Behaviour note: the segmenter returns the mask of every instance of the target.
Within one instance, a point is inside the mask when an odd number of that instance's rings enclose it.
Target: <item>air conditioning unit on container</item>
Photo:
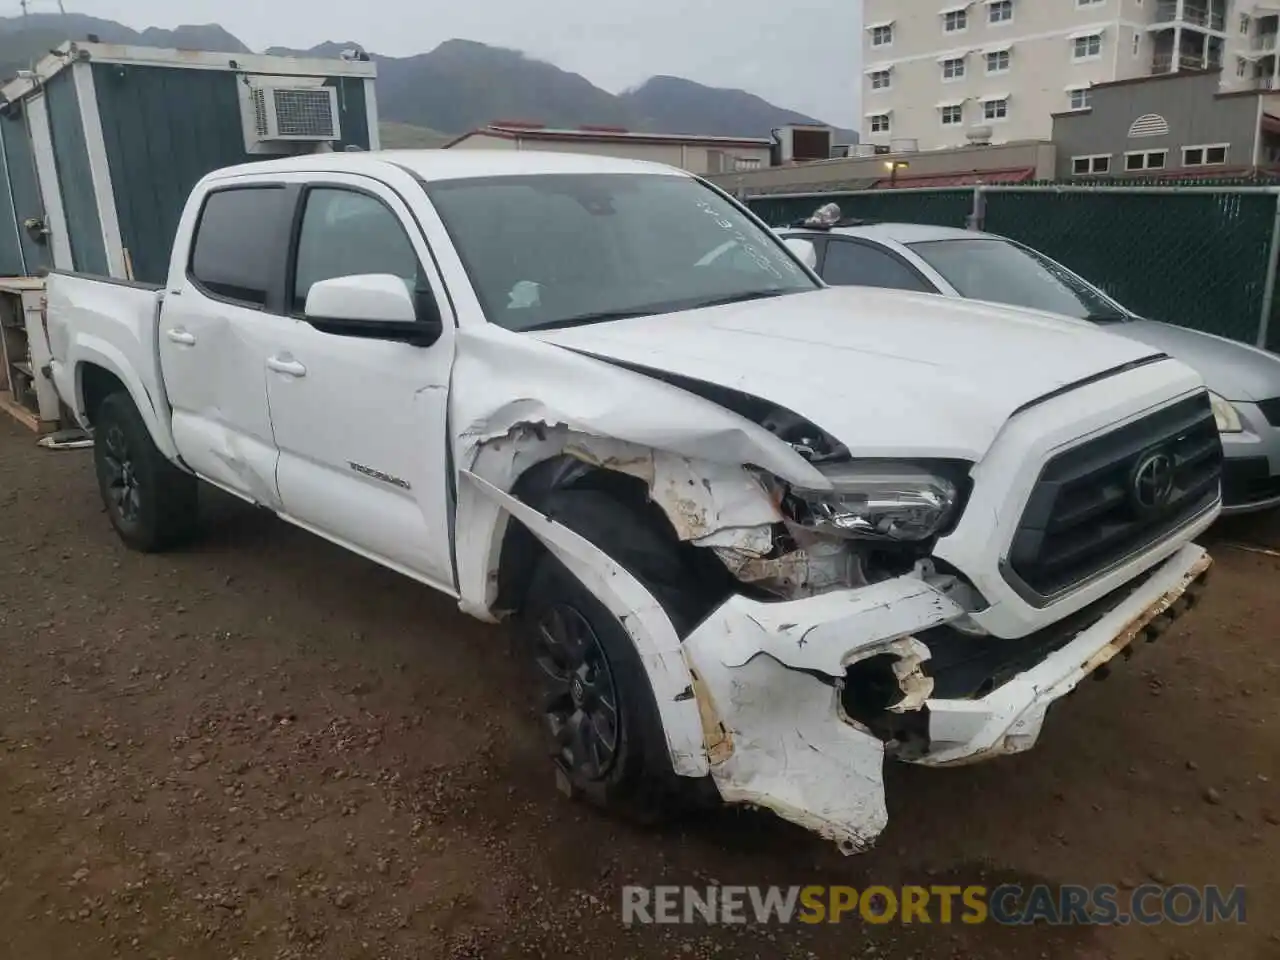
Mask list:
[[[244,77],[240,92],[246,151],[252,154],[293,154],[341,140],[341,126],[336,88],[325,86],[322,79]]]

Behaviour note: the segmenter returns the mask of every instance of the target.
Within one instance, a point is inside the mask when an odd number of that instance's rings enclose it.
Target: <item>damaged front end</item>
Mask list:
[[[848,854],[869,848],[887,824],[882,769],[886,757],[931,765],[963,763],[1031,748],[1049,706],[1141,636],[1151,639],[1194,600],[1210,561],[1199,547],[1185,545],[1134,582],[1037,634],[1008,640],[992,636],[978,624],[989,604],[969,579],[933,556],[935,545],[957,525],[971,493],[970,464],[962,461],[859,459],[806,419],[733,391],[674,378],[616,370],[658,410],[621,402],[591,416],[566,416],[563,407],[521,400],[462,419],[457,550],[462,607],[495,619],[514,607],[505,584],[520,578],[508,520],[563,562],[618,618],[634,642],[646,670],[675,774],[711,778],[724,801],[766,808],[837,843]],[[545,491],[601,482],[624,477],[665,520],[672,537],[719,572],[698,617],[684,626],[634,573],[634,565],[605,551],[537,508]],[[580,391],[609,405],[621,390],[585,382]],[[539,385],[539,393],[564,392],[567,378]],[[574,371],[581,381],[600,372],[595,362]],[[654,429],[683,419],[696,427]]]

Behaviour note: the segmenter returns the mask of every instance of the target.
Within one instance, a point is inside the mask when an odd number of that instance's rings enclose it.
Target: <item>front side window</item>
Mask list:
[[[937,293],[920,274],[891,254],[867,244],[845,240],[833,239],[828,242],[823,268],[823,279],[833,286],[866,286],[922,292]]]
[[[914,243],[909,247],[950,283],[962,297],[1034,309],[1097,322],[1118,322],[1128,319],[1128,314],[1100,291],[1076,277],[1059,264],[1029,249],[1001,239],[975,238]]]
[[[254,307],[264,307],[277,263],[274,253],[280,238],[281,227],[287,214],[288,196],[284,189],[263,187],[218,190],[209,194],[204,204],[193,242],[189,271],[191,276],[203,290],[216,297],[232,300]]]
[[[813,290],[819,287],[772,233],[760,227],[731,201],[690,177],[659,174],[542,174],[428,182],[425,188],[454,243],[489,322],[517,331],[672,312]]]
[[[308,191],[298,242],[293,294],[293,311],[299,313],[304,310],[308,293],[315,283],[333,278],[371,274],[390,274],[401,278],[412,293],[419,285],[420,273],[418,258],[399,218],[378,199],[370,195],[340,188],[318,188]]]

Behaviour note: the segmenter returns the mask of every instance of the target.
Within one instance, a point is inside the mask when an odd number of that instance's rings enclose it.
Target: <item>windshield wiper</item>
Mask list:
[[[1125,322],[1129,320],[1129,316],[1123,313],[1114,311],[1108,311],[1104,312],[1093,312],[1086,315],[1083,319],[1090,322],[1099,323],[1114,323]]]
[[[682,309],[692,310],[778,297],[795,291],[771,289],[773,290],[758,290],[688,303],[682,306]]]
[[[654,315],[651,310],[635,310],[626,310],[604,311],[542,321],[516,329],[520,332],[573,327],[617,320],[631,319]]]

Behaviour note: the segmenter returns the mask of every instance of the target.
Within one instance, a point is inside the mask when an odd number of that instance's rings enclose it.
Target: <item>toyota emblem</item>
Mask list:
[[[1136,506],[1144,512],[1152,512],[1160,510],[1168,505],[1174,492],[1175,478],[1174,462],[1171,456],[1162,452],[1156,452],[1148,455],[1141,460],[1134,472],[1131,487],[1131,495]]]

